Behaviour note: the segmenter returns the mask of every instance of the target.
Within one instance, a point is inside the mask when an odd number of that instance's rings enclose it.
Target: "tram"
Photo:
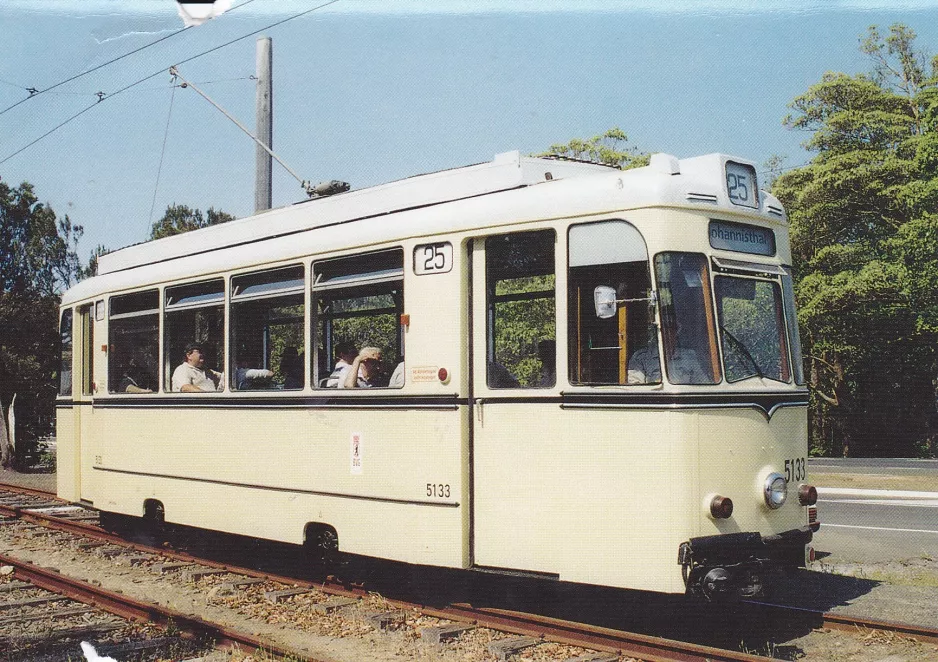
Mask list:
[[[100,257],[99,273],[65,292],[61,307],[62,370],[57,412],[59,497],[112,513],[420,565],[528,573],[572,582],[711,597],[755,595],[775,569],[804,565],[816,524],[816,491],[807,481],[807,395],[795,314],[787,217],[778,200],[758,188],[754,163],[719,153],[684,159],[655,153],[648,166],[629,170],[509,152],[482,163],[319,198],[196,231],[128,247]],[[200,388],[179,391],[179,370],[205,373]],[[349,364],[354,377],[338,386],[333,372]]]

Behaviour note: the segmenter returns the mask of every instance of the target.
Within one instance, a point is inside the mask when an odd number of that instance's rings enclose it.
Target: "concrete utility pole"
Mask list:
[[[270,38],[262,37],[257,40],[256,61],[257,92],[256,101],[256,138],[272,150],[272,43]],[[258,144],[256,148],[256,168],[255,213],[272,208],[272,156]]]

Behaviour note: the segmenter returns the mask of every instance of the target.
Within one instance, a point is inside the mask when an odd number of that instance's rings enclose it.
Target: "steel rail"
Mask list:
[[[56,493],[38,489],[25,487],[4,483],[0,483],[0,489],[7,491],[18,493],[30,496],[39,497],[47,499],[54,499],[60,501],[64,504],[69,503],[58,498]]]
[[[390,599],[389,603],[401,609],[418,609],[424,614],[522,635],[544,638],[561,643],[637,657],[655,661],[721,660],[734,661],[755,661],[772,659],[763,657],[629,632],[604,628],[536,615],[459,604],[436,608]],[[0,511],[43,526],[53,527],[120,545],[137,551],[159,555],[179,561],[192,563],[285,584],[319,589],[331,594],[349,597],[365,597],[369,592],[362,588],[351,588],[331,578],[323,582],[314,582],[220,563],[173,550],[129,542],[96,526],[40,513],[23,512],[29,508],[0,506]],[[764,609],[777,611],[780,616],[810,618],[822,627],[847,631],[876,630],[901,634],[926,643],[938,643],[938,629],[915,625],[883,621],[781,605],[747,601]]]
[[[95,607],[129,620],[151,622],[166,627],[170,625],[191,635],[213,641],[215,647],[232,648],[269,653],[279,657],[290,657],[308,662],[328,662],[298,651],[261,640],[255,636],[191,615],[158,605],[140,601],[123,594],[115,592],[63,575],[55,570],[39,567],[27,561],[0,554],[0,564],[12,566],[18,579],[29,582],[35,586]]]
[[[555,642],[637,658],[651,662],[766,662],[772,658],[635,633],[589,625],[532,614],[488,608],[479,609],[466,605],[456,604],[440,609],[422,609],[429,615],[458,620],[470,620],[478,625],[528,636],[545,638]]]
[[[622,631],[585,625],[574,622],[528,614],[490,609],[478,609],[466,604],[435,608],[389,599],[388,604],[403,610],[417,609],[426,615],[517,634],[535,637],[560,643],[636,657],[653,662],[762,662],[771,659],[742,653]],[[331,594],[359,598],[367,597],[368,591],[362,588],[349,588],[331,578],[324,582],[313,582],[219,563],[176,551],[129,542],[96,526],[39,513],[27,512],[25,508],[14,507],[8,509],[17,517],[37,524],[103,540],[138,551],[159,555],[179,561],[189,562],[285,584],[319,589]]]
[[[752,601],[746,603],[755,606],[769,613],[774,612],[784,617],[802,617],[813,621],[812,626],[851,632],[876,630],[898,634],[913,638],[922,643],[931,644],[938,644],[938,629],[925,626],[872,619],[850,615],[831,612],[823,612],[805,608]]]

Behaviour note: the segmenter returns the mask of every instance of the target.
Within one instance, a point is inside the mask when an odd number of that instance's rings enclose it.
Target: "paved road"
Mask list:
[[[938,557],[938,460],[884,459],[811,459],[808,470],[817,477],[826,473],[903,476],[934,477],[934,492],[912,491],[859,490],[819,488],[818,508],[822,525],[813,542],[818,552],[831,555],[825,559],[831,562],[884,562]]]
[[[880,474],[904,476],[926,476],[930,475],[935,477],[935,490],[938,491],[938,460],[906,459],[854,458],[808,458],[808,464],[809,472],[818,474],[833,473],[867,474]]]

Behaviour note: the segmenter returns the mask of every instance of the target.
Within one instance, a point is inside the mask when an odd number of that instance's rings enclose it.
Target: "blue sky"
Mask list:
[[[836,2],[686,0],[662,2],[484,0],[460,2],[343,0],[261,33],[274,39],[274,150],[294,170],[311,181],[341,179],[358,188],[414,174],[490,160],[494,153],[516,149],[529,154],[574,137],[589,137],[619,125],[641,150],[670,152],[682,158],[719,150],[762,162],[775,153],[794,166],[810,158],[799,146],[806,137],[781,126],[789,102],[828,71],[862,72],[870,66],[857,47],[868,26],[904,22],[919,34],[919,45],[938,52],[938,2],[853,0]],[[203,209],[213,206],[241,217],[253,211],[254,146],[247,137],[192,90],[171,88],[169,66],[324,2],[291,0],[235,0],[236,8],[222,17],[25,102],[0,115],[0,175],[6,183],[32,182],[41,200],[86,228],[79,252],[84,256],[99,242],[113,249],[146,239],[150,224],[173,202]],[[42,89],[183,28],[171,0],[3,0],[0,4],[0,112],[28,95],[25,88]],[[255,35],[181,65],[180,72],[250,128],[254,126]],[[274,164],[274,205],[282,205],[303,198],[296,180]],[[105,100],[15,157],[10,155],[94,103],[100,90]],[[158,75],[118,95],[113,93],[157,71]]]

